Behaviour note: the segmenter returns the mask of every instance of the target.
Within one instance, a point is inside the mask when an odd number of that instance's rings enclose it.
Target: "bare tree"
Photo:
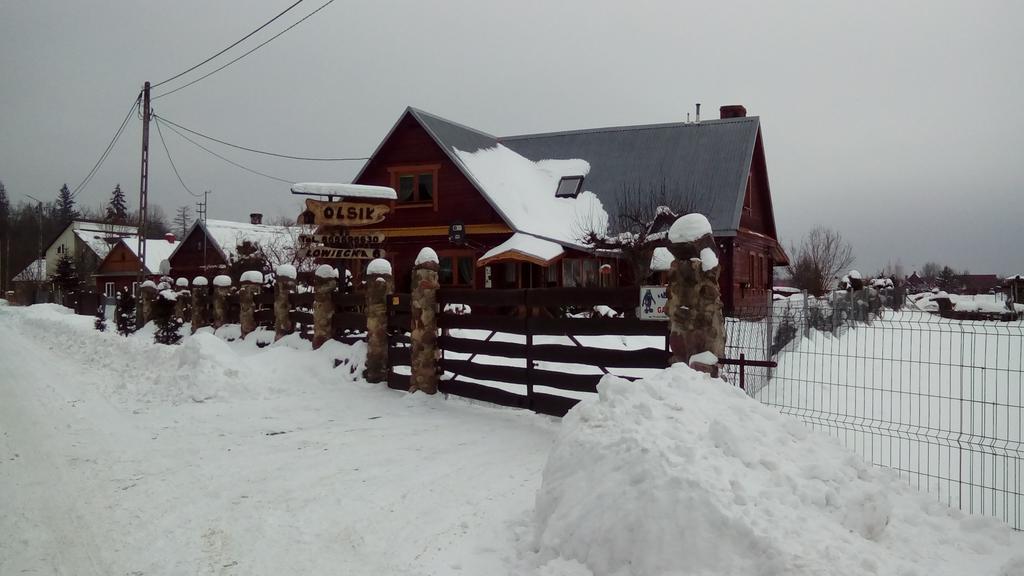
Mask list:
[[[833,281],[855,261],[851,245],[843,239],[838,231],[818,225],[810,231],[799,246],[791,246],[792,257],[789,272],[795,287],[803,289],[820,296],[829,290]]]
[[[693,212],[695,207],[691,200],[663,181],[658,185],[633,185],[626,188],[617,196],[608,220],[607,232],[592,226],[580,231],[579,237],[583,243],[597,250],[605,250],[619,254],[628,263],[632,270],[634,283],[642,284],[651,274],[650,264],[655,248],[666,245],[667,230],[677,217]]]
[[[181,230],[181,237],[183,240],[191,223],[190,219],[191,215],[189,206],[185,205],[186,206],[180,206],[177,211],[173,223],[177,229]]]
[[[933,261],[929,261],[922,266],[921,275],[922,278],[930,280],[934,280],[938,278],[943,269],[942,265]]]

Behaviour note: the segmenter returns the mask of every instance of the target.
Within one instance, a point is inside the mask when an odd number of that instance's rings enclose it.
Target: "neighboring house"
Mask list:
[[[632,284],[629,267],[603,251],[600,258],[581,239],[583,231],[602,228],[619,197],[631,189],[669,189],[683,199],[686,208],[705,214],[712,224],[720,252],[722,297],[727,309],[765,305],[771,297],[773,267],[787,264],[787,257],[779,243],[775,225],[759,119],[747,116],[743,106],[722,106],[720,120],[592,129],[499,138],[410,107],[404,112],[353,181],[357,184],[391,186],[399,194],[385,222],[372,228],[386,234],[385,248],[394,268],[398,289],[408,288],[413,261],[422,246],[431,246],[440,255],[442,285],[485,288]],[[450,225],[463,223],[467,239],[461,246],[449,243]],[[367,262],[340,263],[357,270]]]
[[[252,214],[250,223],[209,219],[205,221],[197,220],[168,258],[172,277],[185,277],[190,280],[198,276],[204,276],[209,279],[217,275],[230,273],[232,264],[244,258],[246,254],[255,254],[265,258],[270,269],[285,263],[296,263],[296,245],[300,227],[294,226],[264,225],[260,214]]]
[[[136,292],[140,265],[138,250],[138,241],[136,237],[120,238],[99,265],[94,275],[96,291],[112,298],[122,288],[129,288],[133,296]],[[164,239],[147,239],[145,248],[146,258],[144,279],[158,280],[161,275],[161,263],[167,260],[179,243],[172,234],[168,233]]]
[[[1001,288],[1002,281],[997,274],[962,274],[956,276],[955,280],[959,294],[988,294],[997,292]]]
[[[105,258],[112,247],[123,237],[136,237],[138,227],[132,226],[82,220],[75,220],[68,224],[45,248],[46,274],[47,279],[55,273],[58,260],[64,255],[68,255],[74,262],[83,281],[88,281],[88,277],[103,258]]]
[[[45,258],[38,258],[11,279],[11,288],[15,295],[14,302],[22,305],[26,305],[48,301],[48,296],[46,280],[46,262]]]

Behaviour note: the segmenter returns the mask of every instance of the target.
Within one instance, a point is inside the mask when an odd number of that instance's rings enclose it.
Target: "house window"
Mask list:
[[[561,178],[556,189],[555,196],[559,198],[575,198],[581,190],[584,177],[580,175],[581,176],[567,176]]]
[[[576,259],[562,259],[563,287],[571,287],[582,286],[582,265],[580,260]]]
[[[136,297],[137,293],[138,282],[132,282],[131,289],[131,293],[132,297]]]
[[[105,296],[112,299],[115,295],[115,291],[114,282],[105,282],[104,289]]]
[[[426,165],[424,166],[411,166],[390,168],[391,184],[397,193],[397,205],[436,205],[437,185],[439,165]]]
[[[462,254],[464,255],[441,255],[439,258],[439,284],[443,286],[456,286],[471,287],[474,285],[475,259],[470,255]]]
[[[557,286],[558,278],[558,264],[550,264],[546,269],[546,282],[547,286],[552,287]]]

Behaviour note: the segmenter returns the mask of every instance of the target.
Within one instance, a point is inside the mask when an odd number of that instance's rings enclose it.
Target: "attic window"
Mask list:
[[[575,198],[581,190],[584,176],[580,175],[581,176],[566,176],[561,178],[557,187],[555,196],[559,198]]]

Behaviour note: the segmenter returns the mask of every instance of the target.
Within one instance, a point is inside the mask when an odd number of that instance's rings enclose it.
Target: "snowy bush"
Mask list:
[[[156,327],[154,334],[154,342],[169,345],[179,344],[181,337],[179,330],[184,323],[174,315],[175,301],[175,294],[168,289],[159,293],[153,304],[153,320]]]
[[[116,297],[115,318],[117,332],[121,335],[126,336],[135,332],[136,328],[136,308],[135,299],[126,288],[118,292]]]

